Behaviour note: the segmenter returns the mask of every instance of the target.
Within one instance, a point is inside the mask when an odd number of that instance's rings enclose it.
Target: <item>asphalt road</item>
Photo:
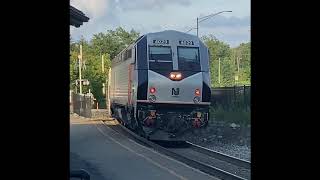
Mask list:
[[[72,120],[71,118],[70,125],[70,169],[84,169],[90,173],[92,180],[191,180],[195,179],[198,180],[217,179],[191,167],[159,153],[151,149],[141,145],[114,131],[97,120],[93,122],[84,119]]]

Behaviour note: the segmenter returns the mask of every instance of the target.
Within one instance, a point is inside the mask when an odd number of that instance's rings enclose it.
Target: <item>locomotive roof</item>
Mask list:
[[[139,42],[143,37],[148,36],[146,37],[151,36],[151,37],[153,36],[155,37],[160,36],[167,36],[169,38],[177,39],[175,38],[180,37],[187,38],[195,40],[199,40],[200,43],[201,41],[197,36],[190,34],[174,30],[163,30],[165,31],[153,32],[142,35],[132,44],[131,44],[125,48],[114,57],[114,59],[116,58],[122,53],[126,50],[133,47],[133,45]]]
[[[165,35],[170,37],[183,36],[188,37],[192,39],[200,39],[197,36],[190,34],[174,30],[163,30],[165,31],[154,32],[148,33],[143,35],[138,38],[135,42],[136,44],[140,39],[141,41],[142,37],[147,36],[156,36]]]
[[[163,30],[165,31],[153,32],[145,34],[148,35],[163,34],[173,34],[171,35],[176,34],[188,36],[195,38],[197,38],[197,36],[190,34],[174,30]]]

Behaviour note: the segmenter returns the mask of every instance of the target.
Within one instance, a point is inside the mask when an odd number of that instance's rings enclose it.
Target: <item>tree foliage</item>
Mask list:
[[[136,30],[127,31],[120,27],[119,27],[114,30],[108,30],[104,33],[94,34],[90,42],[82,38],[78,41],[73,41],[70,36],[70,89],[74,90],[76,89],[75,82],[79,77],[78,62],[78,57],[80,50],[79,44],[82,44],[83,58],[83,62],[85,65],[82,70],[82,78],[90,81],[89,87],[83,86],[83,93],[88,92],[89,88],[99,102],[99,104],[103,104],[104,98],[102,88],[103,88],[102,83],[106,83],[107,71],[111,64],[111,60],[123,49],[134,42],[140,35]],[[250,59],[251,57],[250,42],[241,44],[237,48],[232,48],[227,44],[219,40],[212,35],[210,35],[201,37],[202,41],[208,46],[210,53],[211,82],[213,87],[219,87],[239,85],[249,85],[251,76],[251,63]],[[102,74],[102,55],[104,55],[104,66],[105,70]],[[219,58],[220,60],[220,84],[219,81]],[[236,74],[239,78],[238,81],[235,81]],[[239,64],[239,73],[238,70],[238,62]]]
[[[71,42],[70,47],[70,89],[76,90],[75,82],[79,77],[79,72],[78,57],[80,50],[80,43],[82,46],[82,50],[83,58],[82,75],[82,79],[88,79],[91,85],[87,86],[83,86],[83,93],[87,93],[90,89],[93,94],[100,104],[103,105],[105,98],[102,91],[103,87],[103,83],[106,83],[107,74],[111,64],[111,59],[114,57],[123,49],[134,42],[134,40],[139,37],[139,33],[133,30],[129,32],[125,31],[123,28],[119,27],[114,30],[109,30],[105,33],[101,33],[95,34],[91,40],[87,42],[83,37],[77,42]],[[102,71],[102,55],[104,55],[104,74]]]
[[[213,87],[225,87],[239,85],[250,85],[251,77],[251,52],[250,47],[251,49],[250,43],[243,43],[239,46],[235,48],[230,48],[230,46],[223,42],[217,39],[212,35],[207,36],[203,36],[202,41],[206,44],[209,49],[210,53],[210,60],[211,82]],[[219,81],[219,58],[220,60],[220,84]],[[238,80],[236,80],[236,76],[238,76]],[[239,71],[237,70],[239,66]]]

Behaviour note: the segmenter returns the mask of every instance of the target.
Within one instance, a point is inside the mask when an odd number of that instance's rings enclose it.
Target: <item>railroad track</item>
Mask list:
[[[245,168],[246,169],[250,169],[251,167],[251,163],[248,161],[244,160],[234,157],[228,155],[203,147],[200,146],[192,143],[190,142],[186,142],[189,148],[191,148],[196,151],[221,160],[235,165],[241,167]]]
[[[218,178],[228,180],[243,180],[250,179],[250,162],[235,158],[212,150],[187,142],[183,148],[167,148],[160,145],[156,143],[150,141],[136,134],[122,125],[117,125],[109,126],[103,122],[106,125],[119,133],[124,135],[139,142],[139,143],[151,148],[161,153],[171,157],[192,167]]]

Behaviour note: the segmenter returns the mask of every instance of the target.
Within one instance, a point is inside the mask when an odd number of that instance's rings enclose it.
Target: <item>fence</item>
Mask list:
[[[233,86],[235,87],[230,87],[212,88],[212,92],[211,103],[213,107],[217,107],[220,106],[224,109],[237,109],[241,108],[242,109],[246,108],[250,108],[251,104],[251,87],[249,86]]]
[[[106,105],[106,99],[105,98],[103,99],[98,100],[100,101],[95,100],[92,108],[95,109],[97,109],[97,104],[98,106],[98,109],[106,109],[107,108]],[[98,104],[97,103],[98,101]]]
[[[91,96],[82,95],[78,94],[72,93],[72,99],[71,104],[72,102],[72,108],[74,108],[70,111],[73,112],[79,115],[87,118],[91,118],[92,114],[91,111],[92,107],[92,103],[93,101],[91,97]]]
[[[214,107],[219,107],[219,106],[226,110],[239,109],[243,109],[250,108],[251,104],[251,87],[249,86],[236,86],[232,87],[228,87],[212,88],[211,105]],[[72,99],[70,102],[70,111],[78,114],[79,115],[89,118],[93,117],[92,116],[91,108],[96,108],[96,104],[93,105],[93,101],[91,97],[89,96],[81,95],[73,93],[71,93],[70,96]],[[99,109],[104,108],[105,108],[105,102],[101,103],[99,103]]]

